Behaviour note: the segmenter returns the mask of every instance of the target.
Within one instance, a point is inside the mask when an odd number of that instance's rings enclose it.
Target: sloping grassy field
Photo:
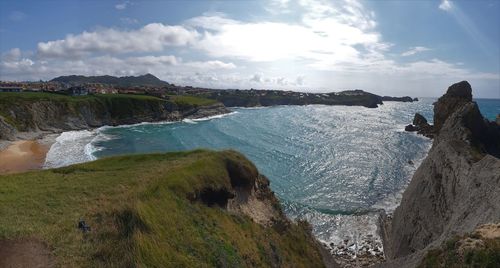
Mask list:
[[[232,187],[228,166],[238,166],[241,170],[256,172],[255,166],[240,154],[233,151],[218,152],[199,150],[188,152],[114,157],[58,169],[0,176],[0,240],[35,239],[44,242],[50,250],[55,262],[61,267],[264,267],[272,266],[291,267],[322,267],[319,251],[305,226],[293,224],[286,228],[265,227],[253,222],[251,218],[237,213],[231,213],[219,206],[209,206],[192,198],[207,188],[220,189]],[[92,231],[84,235],[77,227],[78,219],[85,219]]]
[[[56,101],[68,103],[76,103],[84,101],[96,101],[109,102],[119,100],[126,100],[159,101],[164,101],[159,98],[147,95],[123,94],[101,94],[82,96],[71,96],[60,94],[41,92],[21,92],[17,93],[11,92],[0,92],[0,105],[21,101],[27,101],[31,102],[36,101]],[[181,95],[171,95],[170,97],[173,102],[180,106],[180,105],[199,106],[215,104],[215,100],[195,96]]]

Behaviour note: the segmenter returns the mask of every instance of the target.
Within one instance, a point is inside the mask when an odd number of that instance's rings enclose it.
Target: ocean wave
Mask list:
[[[98,130],[84,130],[82,131],[72,131],[64,132],[56,138],[56,142],[52,145],[47,154],[46,159],[44,164],[44,168],[54,168],[91,161],[97,159],[92,155],[95,151],[91,144],[92,140],[98,135]]]
[[[192,119],[187,118],[182,120],[183,123],[192,124],[197,124],[197,122]]]
[[[236,111],[234,111],[229,113],[216,115],[205,117],[200,118],[192,119],[192,121],[196,122],[212,120],[213,119],[218,119],[222,118],[239,113]],[[186,120],[185,118],[183,121]]]

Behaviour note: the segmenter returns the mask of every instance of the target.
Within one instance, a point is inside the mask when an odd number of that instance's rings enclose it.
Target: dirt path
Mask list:
[[[50,254],[50,250],[41,242],[31,239],[23,239],[21,240],[0,240],[0,267],[4,268],[40,268],[53,267],[54,264]]]

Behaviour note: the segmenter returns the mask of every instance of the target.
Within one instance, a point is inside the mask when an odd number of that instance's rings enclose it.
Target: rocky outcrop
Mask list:
[[[382,99],[382,101],[389,101],[406,102],[411,102],[418,101],[418,98],[412,98],[408,96],[401,97],[383,96]]]
[[[5,118],[0,116],[0,139],[13,140],[18,136],[18,132],[42,132],[55,133],[65,131],[87,129],[108,125],[112,126],[145,122],[168,121],[176,121],[185,118],[197,118],[223,114],[229,112],[221,102],[206,106],[188,105],[179,106],[174,102],[155,98],[144,99],[132,97],[104,97],[96,96],[88,99],[79,101],[70,99],[72,97],[43,99],[26,101],[26,100],[13,101],[0,103],[0,114],[5,115]]]
[[[498,125],[483,118],[476,103],[472,101],[472,89],[468,82],[464,81],[450,86],[447,92],[434,105],[434,121],[435,139],[427,157],[415,173],[408,187],[405,191],[400,205],[395,211],[392,220],[385,230],[384,248],[386,256],[390,261],[382,266],[389,267],[414,267],[418,265],[427,251],[440,245],[454,235],[458,235],[472,232],[479,225],[500,221],[500,161],[499,157],[500,139],[500,130]],[[419,119],[417,123],[424,123]]]
[[[471,85],[467,81],[464,81],[454,84],[448,88],[447,92],[441,97],[438,100],[434,105],[434,124],[437,132],[439,131],[445,122],[447,118],[457,110],[461,106],[472,102],[472,92]]]
[[[425,117],[418,113],[416,113],[413,120],[413,123],[405,127],[405,131],[414,132],[416,131],[419,134],[426,136],[426,137],[433,138],[434,134],[434,127],[429,124],[428,123]]]
[[[322,94],[316,93],[307,93],[272,90],[222,90],[213,92],[206,97],[222,102],[226,107],[246,107],[265,106],[288,105],[308,105],[313,104],[334,105],[357,106],[362,106],[370,108],[375,108],[382,103],[382,97],[362,90],[352,90],[335,93],[326,93]]]
[[[14,140],[16,136],[17,130],[13,126],[6,122],[5,117],[4,119],[1,115],[0,117],[0,140]]]

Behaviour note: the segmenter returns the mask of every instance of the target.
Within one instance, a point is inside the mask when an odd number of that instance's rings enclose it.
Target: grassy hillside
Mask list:
[[[115,157],[58,169],[0,176],[0,241],[29,238],[43,241],[51,251],[58,266],[73,267],[238,267],[246,266],[259,267],[273,266],[298,267],[321,267],[321,257],[307,229],[303,224],[280,225],[276,224],[265,227],[256,223],[248,216],[241,213],[231,212],[202,197],[207,193],[220,193],[209,198],[214,199],[236,186],[244,187],[245,180],[259,175],[254,165],[240,154],[233,151],[218,152],[199,150],[190,152]],[[93,230],[85,235],[76,228],[78,220],[84,218]]]
[[[4,92],[0,92],[0,105],[6,103],[10,103],[18,101],[58,101],[71,103],[93,100],[109,101],[129,99],[131,100],[154,101],[164,101],[156,97],[145,95],[121,94],[102,94],[82,96],[71,96],[59,94],[40,92],[24,92],[18,93]],[[216,103],[216,101],[200,97],[176,95],[177,96],[172,96],[172,101],[194,106],[208,105]]]
[[[472,237],[455,237],[447,241],[439,248],[428,251],[419,267],[423,268],[427,267],[431,268],[432,267],[473,267],[496,268],[500,263],[500,238],[486,239],[478,236],[472,235]]]
[[[189,95],[171,95],[168,97],[180,107],[185,106],[194,106],[192,105],[201,106],[212,105],[216,103],[217,103],[217,101],[212,99],[209,99],[201,97]]]

